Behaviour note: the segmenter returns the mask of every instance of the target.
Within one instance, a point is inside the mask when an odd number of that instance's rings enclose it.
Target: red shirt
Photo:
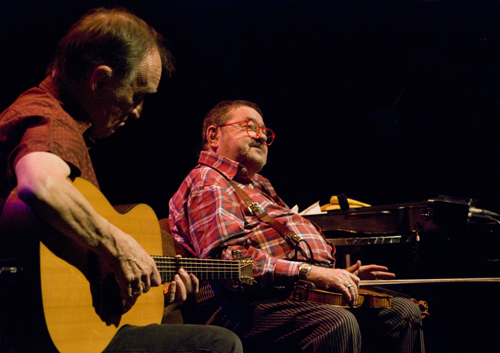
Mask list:
[[[285,224],[307,241],[312,250],[315,260],[330,266],[334,265],[334,247],[328,243],[321,232],[308,220],[292,212],[277,194],[268,180],[257,174],[249,178],[244,167],[234,161],[210,152],[201,152],[198,165],[185,179],[170,201],[170,228],[173,235],[184,247],[194,255],[202,258],[217,257],[224,259],[232,259],[232,250],[241,250],[244,256],[252,256],[254,263],[254,278],[275,282],[281,277],[288,279],[298,277],[298,264],[310,258],[309,248],[301,241],[296,261],[292,261],[295,251],[292,245],[283,239],[281,235],[268,225],[249,213],[244,202],[229,183],[230,178],[272,217]]]
[[[64,99],[63,103],[59,93],[51,77],[47,77],[40,85],[25,92],[8,108],[0,116],[0,173],[2,182],[1,189],[1,195],[5,198],[16,185],[15,172],[14,168],[18,160],[30,152],[50,152],[56,154],[69,164],[72,170],[72,176],[79,176],[88,180],[98,187],[97,181],[83,134],[91,125],[76,104],[72,104],[71,99]],[[68,110],[74,112],[72,117],[68,112]]]

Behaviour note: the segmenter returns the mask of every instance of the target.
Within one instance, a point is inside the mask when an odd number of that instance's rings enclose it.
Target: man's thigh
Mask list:
[[[355,316],[346,309],[335,306],[289,300],[280,301],[266,300],[267,301],[254,302],[249,329],[241,335],[246,351],[272,352],[276,353],[281,351],[294,352],[359,352],[361,345],[361,337],[359,327]]]
[[[142,327],[132,326],[125,326],[120,329],[103,353],[132,352],[140,352],[157,353],[162,352],[175,353],[179,352],[188,353],[199,353],[203,352],[212,353],[243,353],[240,339],[234,333],[221,327],[201,325],[176,325],[154,324]]]

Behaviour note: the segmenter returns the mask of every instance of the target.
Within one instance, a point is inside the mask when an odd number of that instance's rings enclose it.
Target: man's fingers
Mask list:
[[[355,264],[351,266],[346,269],[348,272],[352,273],[360,269],[361,267],[361,262],[359,259]]]
[[[155,262],[153,258],[148,255],[149,257],[149,262],[148,271],[144,271],[145,273],[149,273],[148,280],[149,287],[162,285],[162,281],[161,276]]]
[[[343,295],[346,302],[349,306],[353,306],[353,307],[357,305],[357,295],[355,296],[353,292],[354,292],[353,287],[354,289],[354,286],[350,287],[346,286],[342,286],[342,287],[340,290]]]
[[[141,285],[142,283],[142,289],[144,293],[148,292],[150,289],[151,285],[151,281],[150,276],[142,276],[142,280]]]
[[[353,274],[350,274],[348,280],[349,283],[353,282],[351,283],[355,286],[357,287],[355,288],[359,288],[360,278],[357,276]]]
[[[168,292],[167,296],[168,300],[169,303],[173,303],[175,301],[176,291],[176,283],[175,281],[171,281],[169,286],[168,288]]]
[[[186,286],[185,285],[179,274],[174,275],[174,280],[177,286],[175,294],[175,298],[178,302],[182,302],[186,300],[187,298]],[[186,275],[188,274],[184,271]]]
[[[151,267],[146,271],[141,270],[139,264],[132,261],[126,261],[122,263],[123,276],[117,279],[122,289],[122,296],[135,297],[139,296],[143,293],[148,292],[152,286],[157,286],[162,282],[154,277],[156,273],[160,277],[160,275],[155,265],[152,269]]]
[[[192,274],[188,274],[185,270],[181,268],[178,273],[174,276],[172,281],[165,287],[164,292],[167,298],[170,303],[175,302],[180,303],[185,301],[189,293],[195,292],[199,292],[199,280]]]
[[[178,275],[186,291],[190,293],[193,292],[193,284],[190,275],[182,268],[178,271]]]
[[[166,296],[167,296],[169,292],[170,282],[165,282],[163,288],[163,295]]]
[[[346,285],[345,286],[348,296],[348,301],[351,306],[356,307],[358,304],[358,289],[357,285],[353,283],[350,283]]]
[[[117,280],[119,284],[121,289],[120,293],[123,298],[132,297],[136,297],[142,294],[143,292],[143,287],[142,282],[138,279],[128,279],[125,277],[115,277]]]
[[[193,284],[195,294],[196,293],[200,292],[199,291],[199,281],[197,277],[193,274],[190,274],[190,277]]]
[[[376,271],[371,274],[373,279],[389,279],[394,278],[397,276],[393,273],[389,272],[380,272]]]
[[[136,279],[131,283],[132,291],[132,296],[140,296],[144,291],[144,285],[140,279]]]

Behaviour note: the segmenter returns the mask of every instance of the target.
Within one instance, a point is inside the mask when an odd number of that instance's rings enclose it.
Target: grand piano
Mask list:
[[[348,209],[329,212],[322,214],[304,216],[320,226],[327,239],[336,246],[338,267],[345,267],[360,259],[365,263],[374,263],[385,264],[398,273],[398,278],[428,278],[458,276],[498,276],[500,263],[500,215],[493,212],[476,208],[476,201],[472,199],[451,197],[441,195],[432,199],[415,202]]]
[[[467,351],[498,352],[500,348],[500,327],[499,282],[434,282],[434,279],[447,279],[500,277],[500,215],[490,211],[478,209],[474,200],[440,196],[432,199],[416,202],[332,211],[326,214],[305,216],[320,226],[328,240],[336,246],[337,267],[343,268],[360,259],[363,264],[375,263],[388,266],[390,271],[395,272],[398,279],[431,279],[430,284],[390,285],[381,289],[395,295],[405,295],[428,302],[430,316],[424,319],[426,350],[436,352],[463,352]]]

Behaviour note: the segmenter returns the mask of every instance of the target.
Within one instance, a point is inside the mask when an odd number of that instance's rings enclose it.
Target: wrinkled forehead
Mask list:
[[[229,112],[227,121],[225,123],[229,123],[239,121],[248,120],[252,120],[256,122],[261,126],[265,126],[262,116],[254,109],[250,107],[246,106],[240,106],[233,109]]]
[[[155,47],[146,55],[139,65],[137,71],[136,79],[136,83],[137,87],[141,88],[146,91],[153,93],[157,90],[161,79],[162,69],[161,58],[158,49]]]

